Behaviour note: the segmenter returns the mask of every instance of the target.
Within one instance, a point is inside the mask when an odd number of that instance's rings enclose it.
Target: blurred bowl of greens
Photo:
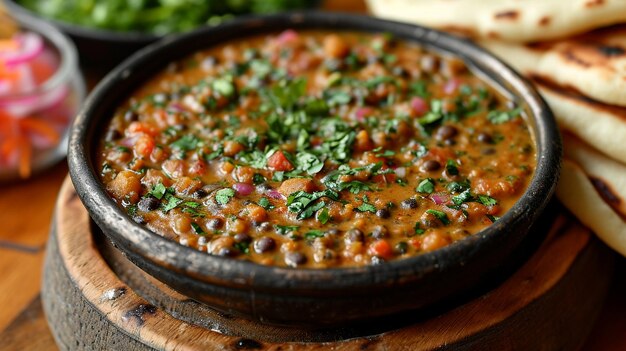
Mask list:
[[[4,0],[5,6],[12,12],[50,22],[72,38],[78,49],[82,63],[88,67],[108,70],[140,48],[165,36],[174,35],[207,25],[215,25],[235,16],[249,14],[261,14],[311,8],[315,8],[320,4],[321,0]]]

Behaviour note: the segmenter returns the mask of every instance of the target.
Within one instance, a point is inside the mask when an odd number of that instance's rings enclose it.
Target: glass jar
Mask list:
[[[76,50],[73,44],[66,36],[49,24],[17,15],[15,18],[20,28],[19,34],[12,40],[19,44],[21,56],[8,54],[6,49],[0,59],[0,181],[26,178],[55,164],[66,156],[69,127],[85,96],[85,87],[84,80],[79,70]],[[11,40],[4,43],[10,46]]]

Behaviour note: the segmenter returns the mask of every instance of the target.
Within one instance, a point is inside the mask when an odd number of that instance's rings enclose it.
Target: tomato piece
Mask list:
[[[291,171],[294,167],[290,162],[285,156],[283,152],[279,150],[272,154],[268,159],[267,163],[268,167],[276,171]]]
[[[155,142],[152,137],[144,134],[139,137],[136,142],[134,146],[135,151],[138,156],[145,159],[149,159],[150,156],[155,146]]]
[[[387,259],[392,257],[393,255],[393,251],[391,246],[387,240],[381,239],[372,243],[369,248],[370,254]]]

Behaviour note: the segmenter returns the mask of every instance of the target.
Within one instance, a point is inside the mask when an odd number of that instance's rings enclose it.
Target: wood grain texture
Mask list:
[[[24,350],[53,351],[58,350],[50,333],[43,312],[40,298],[37,296],[20,314],[0,335],[0,350]]]
[[[101,256],[90,233],[88,215],[67,181],[63,187],[57,203],[56,232],[50,241],[45,270],[45,283],[43,293],[44,306],[54,334],[62,349],[86,349],[104,347],[108,349],[139,350],[159,349],[170,350],[232,350],[249,348],[267,350],[326,350],[425,350],[440,349],[471,350],[476,349],[523,350],[528,349],[567,350],[580,348],[600,308],[610,282],[614,256],[586,229],[567,217],[561,216],[544,244],[528,263],[501,285],[485,295],[437,317],[415,322],[408,326],[380,334],[329,343],[270,342],[265,340],[252,340],[245,336],[228,336],[182,321],[165,312],[164,307],[140,296],[115,274]],[[111,298],[109,291],[125,292]],[[161,287],[164,295],[171,294],[166,287]]]
[[[24,182],[4,184],[0,185],[0,247],[14,248],[15,244],[35,250],[42,249],[46,242],[55,201],[60,187],[67,173],[67,165],[63,162],[48,171]]]
[[[41,268],[43,261],[44,250],[34,254],[30,253],[26,253],[0,248],[0,330],[3,330],[13,319],[17,317],[28,304],[32,300],[39,294],[41,278]]]

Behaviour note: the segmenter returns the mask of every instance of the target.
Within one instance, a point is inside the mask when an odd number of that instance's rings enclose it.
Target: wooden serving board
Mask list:
[[[596,274],[613,269],[614,255],[585,228],[564,213],[558,216],[546,240],[530,260],[505,281],[487,293],[464,304],[433,315],[423,316],[418,313],[404,325],[374,330],[365,326],[340,328],[334,331],[315,331],[262,325],[220,314],[175,292],[138,269],[108,243],[91,223],[87,213],[75,193],[70,181],[66,179],[58,199],[44,267],[43,306],[54,337],[61,349],[160,350],[395,350],[538,350],[575,350],[582,346],[600,310],[610,283],[611,274]]]

